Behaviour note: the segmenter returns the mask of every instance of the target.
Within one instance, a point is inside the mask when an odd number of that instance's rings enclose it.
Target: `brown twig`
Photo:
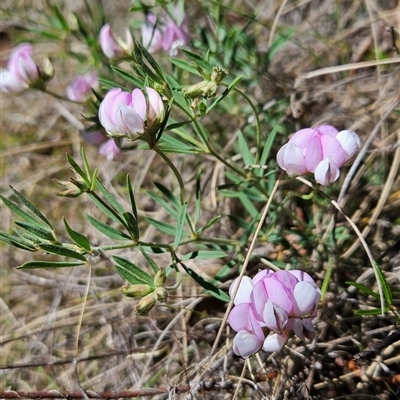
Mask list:
[[[150,396],[168,393],[168,389],[138,389],[140,390],[128,391],[120,391],[98,392],[88,390],[83,393],[80,391],[60,391],[56,390],[46,391],[14,391],[12,390],[0,392],[0,398],[11,399],[19,398],[20,399],[82,399],[86,397],[89,398],[106,399],[129,398],[144,396]]]

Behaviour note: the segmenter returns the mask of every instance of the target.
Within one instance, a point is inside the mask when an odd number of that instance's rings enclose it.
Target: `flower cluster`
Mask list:
[[[337,180],[340,174],[339,170],[343,165],[347,165],[351,162],[353,157],[360,149],[361,142],[359,137],[355,132],[348,130],[339,131],[334,127],[330,125],[323,125],[313,128],[301,129],[293,135],[289,142],[280,149],[277,155],[277,159],[278,165],[290,175],[302,175],[310,172],[314,174],[316,181],[322,185],[326,186]]]
[[[106,57],[117,60],[126,58],[130,56],[133,50],[133,41],[131,33],[126,29],[126,40],[124,41],[119,38],[115,38],[110,26],[107,24],[101,28],[99,38],[100,46],[102,50]]]
[[[293,330],[296,335],[303,340],[315,336],[315,331],[311,321],[315,318],[319,301],[322,293],[311,277],[306,273],[300,270],[282,271],[275,272],[270,270],[262,270],[252,279],[248,277],[242,278],[234,300],[234,306],[229,315],[229,324],[237,333],[234,339],[233,349],[236,354],[244,358],[248,357],[262,349],[267,352],[278,351],[285,344],[289,337],[289,333]],[[233,296],[239,283],[239,277],[231,285],[229,291],[230,296]]]
[[[106,95],[100,105],[98,114],[101,125],[105,128],[108,134],[112,137],[124,137],[131,140],[136,140],[142,135],[146,134],[151,136],[157,132],[165,116],[165,110],[161,96],[153,89],[148,87],[146,90],[146,96],[140,89],[134,89],[132,93],[125,92],[118,88],[111,89]]]
[[[23,43],[16,47],[12,52],[6,69],[2,69],[0,72],[0,84],[1,90],[7,93],[19,93],[35,85],[39,80],[39,70],[32,58],[32,54],[33,50],[30,44]]]
[[[166,14],[158,18],[153,14],[149,13],[146,17],[145,23],[141,27],[142,40],[143,46],[147,48],[150,53],[154,53],[161,50],[168,51],[171,56],[176,56],[178,52],[178,47],[187,45],[190,39],[188,33],[187,18],[183,13],[181,20],[182,20],[180,24],[175,22]]]
[[[66,95],[71,101],[82,102],[89,98],[92,93],[92,88],[96,89],[98,86],[98,76],[92,73],[88,73],[82,76],[78,76],[66,87]]]

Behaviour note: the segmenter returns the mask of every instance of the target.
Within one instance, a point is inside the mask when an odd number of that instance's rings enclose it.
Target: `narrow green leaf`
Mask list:
[[[128,231],[129,231],[134,239],[139,239],[139,231],[137,221],[133,215],[129,212],[125,212],[124,211],[123,216],[126,222]]]
[[[50,223],[39,210],[15,189],[10,185],[10,187],[13,192],[18,199],[20,201],[42,221],[51,229],[52,229],[52,225]]]
[[[145,216],[146,221],[160,231],[173,236],[175,235],[175,231],[176,229],[174,226],[163,221],[160,221],[147,216]]]
[[[153,69],[154,73],[155,72],[159,79],[160,83],[164,83],[165,79],[162,69],[160,68],[158,64],[148,51],[140,42],[136,41],[135,44],[135,48],[139,49],[140,52],[142,56],[143,56]]]
[[[86,264],[82,262],[63,262],[41,261],[32,261],[30,262],[25,263],[22,265],[15,268],[18,269],[27,269],[48,268],[55,268],[72,267],[84,265]]]
[[[206,292],[212,295],[216,298],[224,302],[228,302],[230,301],[230,297],[224,292],[212,283],[199,275],[193,270],[181,262],[180,263],[180,264],[185,270],[188,274],[190,276],[201,286],[205,289],[206,289]]]
[[[126,87],[124,87],[113,81],[108,80],[103,78],[99,78],[99,82],[102,88],[108,90],[115,88],[120,88],[124,91],[130,91],[130,89]]]
[[[207,113],[208,113],[222,100],[230,93],[232,89],[243,77],[244,76],[239,76],[227,87],[221,95],[217,97],[214,101],[208,108]],[[231,85],[234,84],[233,86]]]
[[[213,68],[213,67],[210,63],[206,61],[204,57],[197,54],[188,50],[181,48],[183,49],[180,49],[186,56],[194,61],[196,65],[200,67],[209,74],[211,75]]]
[[[92,193],[88,193],[89,198],[93,201],[98,208],[107,216],[114,221],[121,224],[122,225],[126,228],[126,223],[125,221],[114,209]]]
[[[74,242],[79,246],[88,251],[92,250],[91,249],[91,246],[89,241],[85,236],[78,232],[72,229],[64,218],[63,217],[64,224],[69,235]]]
[[[169,135],[163,135],[158,143],[158,147],[164,152],[168,153],[185,154],[201,154],[205,152],[203,149],[186,144],[177,138],[173,137]]]
[[[20,206],[9,200],[1,195],[0,196],[0,197],[8,208],[27,222],[29,222],[33,224],[42,224],[42,222],[33,217],[29,214],[23,211]]]
[[[378,274],[378,278],[381,284],[383,292],[386,302],[386,306],[391,306],[393,303],[393,299],[391,290],[389,285],[382,271],[378,265],[379,264],[375,263],[376,270]]]
[[[135,201],[132,187],[129,174],[127,174],[126,177],[126,182],[130,200],[132,208],[132,211],[135,218],[138,222],[138,217],[136,205]]]
[[[85,183],[90,184],[89,180],[85,173],[82,169],[69,154],[66,154],[67,160],[68,162],[76,173],[83,179]]]
[[[182,207],[177,223],[176,227],[174,245],[174,249],[177,249],[181,241],[183,234],[183,229],[185,224],[187,213],[187,203],[185,203]]]
[[[4,232],[0,232],[0,240],[8,244],[22,249],[25,250],[33,252],[37,251],[37,248],[30,242],[24,239]]]
[[[49,253],[56,254],[62,256],[73,258],[83,261],[86,261],[86,257],[80,253],[64,247],[62,246],[50,244],[39,244],[40,248]]]
[[[367,316],[382,315],[382,310],[380,307],[379,309],[375,308],[374,309],[360,310],[354,310],[354,314],[356,315],[363,316]],[[385,307],[384,310],[385,313],[389,311],[390,308],[389,307]]]
[[[168,202],[164,200],[161,196],[156,193],[149,191],[148,190],[148,195],[161,206],[161,207],[165,209],[165,211],[175,219],[177,219],[179,214],[178,215],[178,211],[171,206]]]
[[[156,273],[159,271],[159,267],[157,265],[153,260],[147,253],[143,247],[139,245],[139,248],[142,254],[148,263],[151,267],[154,273]]]
[[[209,259],[222,258],[227,256],[228,255],[224,252],[220,251],[198,250],[189,253],[183,256],[182,259],[184,261],[191,259]]]
[[[242,155],[243,159],[245,165],[250,165],[254,164],[254,156],[251,152],[248,146],[243,134],[241,130],[239,130],[238,135],[238,139],[239,151]]]
[[[154,182],[155,186],[174,204],[177,209],[181,209],[181,204],[179,200],[170,190],[160,183],[155,181]]]
[[[99,179],[97,179],[96,183],[96,187],[98,188],[105,198],[110,204],[117,212],[117,213],[122,214],[126,211],[125,210],[115,198],[113,194],[111,194],[109,190],[105,187]]]
[[[194,67],[192,63],[187,62],[187,61],[172,57],[170,60],[173,64],[177,66],[177,67],[189,72],[190,73],[196,75],[201,76],[201,75],[198,70]]]
[[[23,221],[16,221],[15,224],[25,229],[32,234],[38,237],[39,238],[47,240],[51,242],[57,240],[54,236],[53,232],[46,229],[44,229],[42,225],[28,223]]]
[[[279,128],[276,124],[268,136],[263,149],[260,161],[260,165],[262,166],[266,165],[270,152]],[[263,175],[263,170],[261,169],[259,173],[259,177]]]
[[[98,230],[107,236],[113,239],[122,240],[132,240],[132,238],[123,232],[104,223],[94,218],[87,214],[86,213],[87,218],[92,225]]]
[[[373,291],[368,287],[362,284],[352,281],[346,281],[345,283],[349,285],[349,286],[353,286],[360,290],[361,291],[369,295],[370,295],[376,299],[379,300],[380,298],[379,294]]]
[[[118,264],[115,265],[119,274],[125,279],[132,284],[141,283],[149,284],[150,285],[154,285],[154,278],[150,275],[131,262],[123,258],[117,256],[113,256],[114,261]]]
[[[58,6],[55,4],[53,4],[53,10],[58,20],[60,25],[65,32],[68,32],[69,30],[68,22],[67,22]]]
[[[125,71],[115,66],[111,66],[111,68],[116,74],[129,83],[139,88],[142,88],[144,84],[144,82],[136,77],[131,75]]]
[[[196,186],[195,190],[196,198],[195,205],[195,209],[194,224],[196,225],[200,218],[201,200],[201,169],[199,169],[196,175]]]
[[[206,225],[202,227],[198,230],[198,234],[200,235],[207,229],[213,225],[218,221],[220,220],[221,216],[222,215],[218,215],[214,217],[213,217]]]
[[[178,83],[176,82],[172,76],[166,74],[165,77],[167,82],[170,89],[173,93],[175,103],[183,110],[185,110],[189,113],[191,113],[191,111],[187,101],[182,95],[180,91],[180,87]]]

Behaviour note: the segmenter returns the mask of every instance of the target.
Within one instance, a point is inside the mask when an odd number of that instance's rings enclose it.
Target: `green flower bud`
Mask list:
[[[149,293],[139,301],[139,302],[135,308],[136,313],[140,315],[145,315],[153,308],[156,303],[156,299],[154,293]]]
[[[165,268],[160,268],[156,275],[154,279],[154,286],[158,288],[161,287],[163,287],[166,281],[166,273]]]
[[[220,84],[225,77],[226,77],[227,73],[225,70],[219,67],[213,67],[213,71],[211,75],[211,81],[216,82],[214,83]]]
[[[155,289],[154,294],[153,294],[157,301],[164,303],[167,301],[168,297],[168,293],[166,289],[162,287],[159,287]]]
[[[154,292],[154,287],[150,285],[146,284],[137,284],[133,285],[127,285],[122,287],[121,289],[121,293],[126,296],[129,297],[138,298],[142,298],[150,293]]]
[[[195,98],[200,96],[207,97],[213,97],[216,95],[218,87],[217,83],[213,82],[215,81],[210,81],[206,80],[193,85],[192,85],[182,88],[182,95],[186,98]]]
[[[54,193],[58,196],[63,197],[75,198],[79,196],[86,191],[78,187],[79,186],[75,184],[76,181],[72,179],[69,181],[62,181],[55,178],[54,177],[53,181],[65,187],[66,190],[59,192]]]

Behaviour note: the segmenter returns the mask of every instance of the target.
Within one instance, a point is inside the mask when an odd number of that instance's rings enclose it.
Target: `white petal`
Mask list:
[[[246,331],[239,331],[236,335],[234,339],[233,346],[233,350],[236,355],[246,358],[254,354],[259,351],[264,341],[258,339],[256,336]]]
[[[274,333],[270,333],[266,339],[265,339],[263,344],[262,349],[267,352],[274,352],[278,351],[284,346],[287,341],[289,336],[288,332],[283,332],[282,334]]]

